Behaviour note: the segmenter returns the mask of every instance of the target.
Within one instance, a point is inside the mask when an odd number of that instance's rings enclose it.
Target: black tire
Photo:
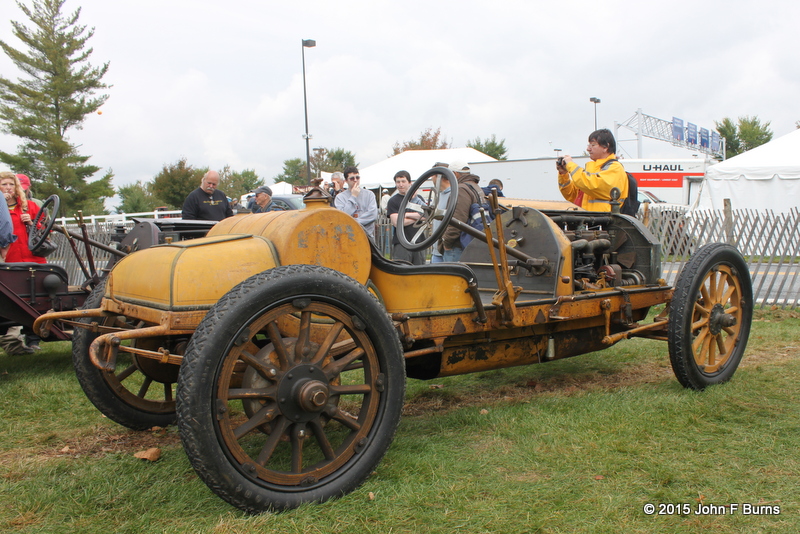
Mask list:
[[[746,348],[751,324],[753,309],[752,284],[747,264],[739,252],[732,246],[720,243],[703,246],[689,261],[679,275],[670,306],[668,329],[668,341],[671,364],[678,381],[686,388],[701,390],[708,386],[725,382],[731,378],[739,364]]]
[[[176,418],[174,389],[177,379],[179,366],[172,364],[162,364],[152,360],[138,359],[120,351],[115,371],[102,370],[93,365],[89,356],[89,346],[100,335],[83,328],[75,328],[73,339],[73,363],[77,378],[85,394],[96,408],[106,416],[117,423],[134,430],[145,430],[155,426],[164,427],[174,423]],[[92,292],[86,300],[82,309],[92,309],[100,306],[105,291],[105,279]],[[83,318],[81,322],[90,323],[98,318]],[[105,323],[113,322],[113,318],[107,318]],[[139,343],[150,343],[149,339]],[[159,383],[161,387],[152,387]]]
[[[208,313],[191,339],[180,372],[177,396],[179,432],[186,452],[196,472],[212,491],[229,503],[249,513],[289,509],[308,502],[320,502],[347,494],[359,486],[374,470],[393,440],[404,402],[405,376],[403,353],[397,332],[384,309],[365,287],[337,272],[320,266],[296,265],[279,267],[251,277],[229,291]]]

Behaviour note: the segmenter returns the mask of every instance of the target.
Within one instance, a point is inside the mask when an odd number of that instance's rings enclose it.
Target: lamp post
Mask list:
[[[308,122],[307,99],[306,83],[305,64],[304,52],[306,47],[310,48],[316,46],[316,40],[304,39],[302,42],[302,58],[303,80],[304,107],[305,121],[305,132],[303,136],[305,140],[306,146],[307,179],[307,184],[311,186],[310,152],[310,139],[311,137],[308,132]]]
[[[590,97],[590,103],[591,101],[594,105],[594,126],[595,132],[597,129],[597,104],[601,102],[600,98],[594,97]]]

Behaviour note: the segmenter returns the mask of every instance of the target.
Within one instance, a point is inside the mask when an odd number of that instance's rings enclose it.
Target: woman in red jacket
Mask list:
[[[39,208],[32,202],[28,201],[20,182],[14,173],[3,171],[0,175],[0,191],[4,195],[11,216],[14,232],[17,238],[10,246],[6,255],[5,261],[9,263],[26,262],[46,263],[45,258],[33,255],[28,246],[28,238],[27,227],[32,224],[38,214]]]

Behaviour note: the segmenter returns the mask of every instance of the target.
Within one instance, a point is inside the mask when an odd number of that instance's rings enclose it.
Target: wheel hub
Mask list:
[[[279,381],[277,398],[279,407],[283,415],[295,422],[306,422],[318,417],[320,413],[324,411],[330,401],[330,389],[327,377],[318,366],[302,364],[294,367],[285,373]]]
[[[715,304],[711,311],[709,322],[709,329],[712,334],[716,336],[721,332],[723,328],[734,326],[737,322],[736,317],[725,312],[721,304]]]

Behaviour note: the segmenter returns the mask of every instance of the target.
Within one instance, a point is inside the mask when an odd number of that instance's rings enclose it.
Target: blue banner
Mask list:
[[[684,120],[674,117],[673,116],[672,123],[672,135],[674,140],[680,141],[684,141]]]
[[[711,149],[714,151],[719,151],[721,147],[720,146],[720,136],[718,132],[717,131],[713,131],[711,135]]]
[[[710,131],[705,128],[701,128],[700,131],[700,143],[701,147],[703,147],[708,148],[709,146],[709,132]]]
[[[697,126],[692,123],[687,123],[687,143],[697,145]]]

